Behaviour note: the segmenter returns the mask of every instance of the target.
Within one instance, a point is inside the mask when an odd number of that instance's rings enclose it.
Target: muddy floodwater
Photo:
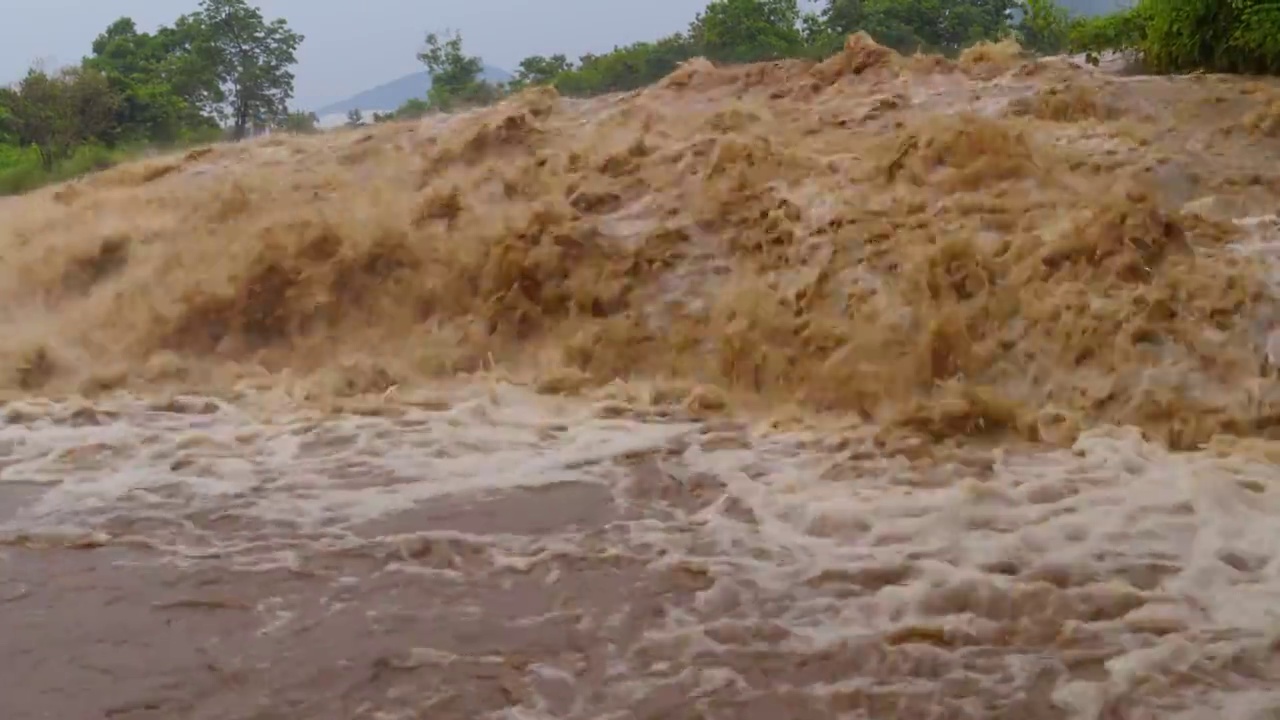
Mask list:
[[[1122,428],[1087,432],[1070,450],[977,449],[942,464],[883,457],[869,433],[760,432],[731,421],[619,417],[607,407],[542,398],[501,385],[491,392],[381,417],[364,415],[255,419],[231,406],[191,397],[160,407],[125,401],[74,407],[45,404],[13,405],[0,435],[4,511],[0,608],[5,626],[0,687],[8,718],[382,718],[1271,717],[1280,704],[1277,470],[1268,462],[1169,452]]]
[[[304,136],[277,135],[142,160],[0,203],[0,720],[855,720],[859,719],[1266,720],[1280,714],[1280,82],[1232,76],[1149,77],[1066,58],[1030,58],[1012,43],[978,45],[954,59],[898,55],[857,34],[831,59],[720,67],[696,58],[645,90],[583,100],[538,87],[473,112]]]

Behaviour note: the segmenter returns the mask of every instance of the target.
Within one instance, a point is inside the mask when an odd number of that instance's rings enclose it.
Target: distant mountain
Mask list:
[[[367,114],[373,111],[393,111],[410,99],[419,98],[424,99],[431,85],[431,75],[426,71],[414,73],[358,93],[344,100],[321,107],[315,111],[318,116],[343,115],[354,109],[358,109]],[[482,73],[482,79],[493,82],[506,82],[513,78],[511,74],[499,68],[486,66]]]

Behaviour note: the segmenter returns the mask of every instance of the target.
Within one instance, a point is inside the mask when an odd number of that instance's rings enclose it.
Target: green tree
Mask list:
[[[689,34],[702,53],[712,60],[724,62],[749,62],[800,55],[804,43],[800,28],[801,13],[796,0],[712,0],[691,25]]]
[[[185,99],[205,118],[218,119],[228,98],[225,90],[223,74],[224,66],[216,62],[219,58],[209,37],[208,27],[203,23],[199,13],[179,16],[171,26],[162,26],[156,30],[155,36],[166,57],[166,81],[176,93]]]
[[[1072,19],[1068,33],[1068,49],[1074,53],[1085,52],[1088,63],[1098,64],[1100,52],[1115,51],[1125,54],[1131,60],[1141,60],[1142,49],[1147,43],[1146,36],[1147,19],[1142,5],[1138,7],[1107,15]]]
[[[863,0],[827,0],[818,15],[821,19],[823,25],[835,32],[848,34],[864,28],[868,25],[869,15]]]
[[[698,54],[698,48],[687,35],[678,33],[654,42],[641,42],[617,48],[606,54],[581,56],[577,67],[558,76],[554,84],[558,91],[565,95],[586,96],[603,93],[633,90],[655,82],[675,70],[681,63]]]
[[[520,88],[536,85],[545,85],[552,84],[559,75],[572,69],[572,64],[564,54],[556,54],[548,57],[539,55],[527,57],[521,61],[513,79],[509,85],[513,88]]]
[[[193,54],[214,70],[221,93],[211,98],[214,112],[221,118],[231,122],[235,139],[241,139],[255,125],[276,125],[287,113],[288,102],[293,97],[294,77],[291,69],[296,63],[296,52],[304,37],[292,31],[284,19],[266,21],[259,9],[242,0],[202,0],[198,12],[181,20],[194,29],[192,45]]]
[[[12,128],[14,120],[11,112],[5,104],[5,99],[4,90],[0,90],[0,147],[15,145],[19,142]]]
[[[394,111],[385,113],[373,113],[373,123],[379,123],[419,118],[431,112],[432,108],[427,100],[419,98],[413,98],[407,101]]]
[[[138,32],[132,19],[124,17],[112,23],[93,43],[91,55],[85,59],[84,64],[103,73],[120,99],[116,118],[119,137],[112,140],[175,140],[187,130],[212,126],[213,119],[206,111],[221,92],[215,73],[190,51],[195,38],[194,27],[188,23],[176,28],[162,27],[152,34]]]
[[[842,34],[833,29],[834,25],[824,17],[824,12],[806,12],[802,14],[800,24],[800,31],[804,47],[802,52],[804,56],[823,59],[839,51],[842,47],[847,34]],[[854,27],[861,26],[855,22]]]
[[[1280,73],[1280,9],[1273,0],[1141,0],[1132,12],[1144,23],[1141,54],[1153,70],[1174,72],[1201,69],[1209,71],[1255,73]]]
[[[462,35],[456,32],[446,32],[445,34],[429,33],[425,41],[425,48],[416,56],[426,67],[431,76],[432,84],[426,98],[431,108],[443,111],[449,111],[461,105],[482,104],[496,99],[500,94],[499,88],[481,79],[484,66],[480,58],[464,54]]]
[[[354,128],[364,125],[365,123],[362,111],[358,108],[354,108],[347,113],[347,119],[345,124],[347,127]]]
[[[281,130],[292,133],[301,134],[308,134],[318,132],[319,117],[313,112],[299,111],[293,111],[286,114],[278,126]]]
[[[902,52],[910,52],[918,49],[926,43],[917,30],[922,25],[930,23],[937,24],[941,21],[941,12],[931,13],[920,5],[922,0],[904,0],[900,3],[887,3],[882,0],[828,0],[821,11],[823,24],[831,34],[841,40],[846,36],[862,30],[870,33],[878,42]]]
[[[1067,45],[1071,20],[1068,11],[1053,0],[1023,0],[1018,7],[1021,17],[1015,29],[1020,44],[1031,51],[1041,54],[1055,54],[1061,52]]]
[[[56,162],[69,156],[78,145],[102,141],[113,129],[118,100],[105,76],[93,68],[71,67],[52,75],[33,68],[16,86],[0,90],[0,107],[4,108],[5,131],[21,146],[36,147],[45,170],[51,170]]]
[[[864,29],[878,41],[901,52],[927,51],[953,55],[969,45],[982,40],[996,40],[1008,32],[1010,14],[1018,0],[828,0],[820,15],[831,32],[841,37]]]
[[[1095,61],[1098,53],[1110,50],[1125,52],[1154,72],[1182,72],[1200,70],[1216,72],[1262,74],[1280,74],[1280,6],[1273,0],[1139,0],[1135,6],[1107,15],[1074,20],[1069,29],[1069,45],[1072,50],[1088,52]]]

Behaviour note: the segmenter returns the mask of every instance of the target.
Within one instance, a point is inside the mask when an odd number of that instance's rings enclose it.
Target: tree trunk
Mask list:
[[[236,90],[235,110],[234,139],[238,141],[245,139],[247,130],[249,126],[249,109],[248,105],[244,100],[242,91],[237,85]]]
[[[46,171],[52,172],[54,163],[54,154],[52,148],[41,145],[35,145],[36,149],[40,157],[42,168]]]

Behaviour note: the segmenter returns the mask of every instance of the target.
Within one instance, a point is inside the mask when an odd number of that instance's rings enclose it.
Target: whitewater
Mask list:
[[[868,718],[1270,718],[1280,711],[1280,385],[1280,220],[1277,216],[1280,82],[1238,76],[1131,76],[1069,58],[1027,59],[1011,44],[975,46],[958,59],[898,55],[857,34],[834,59],[724,67],[694,59],[650,89],[583,101],[541,87],[471,112],[302,137],[276,136],[144,160],[0,203],[0,703],[5,718],[411,719]]]

